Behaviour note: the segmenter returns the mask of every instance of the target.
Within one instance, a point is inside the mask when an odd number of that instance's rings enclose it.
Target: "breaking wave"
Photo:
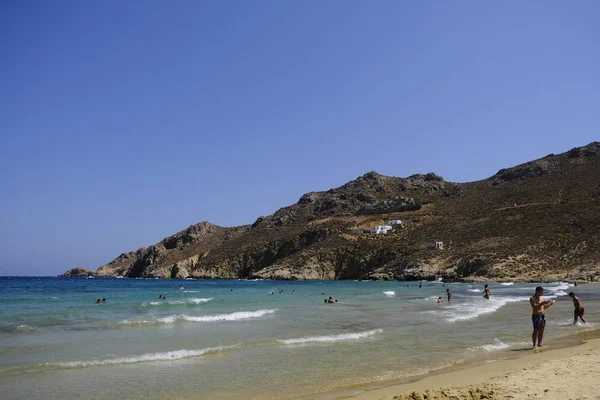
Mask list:
[[[144,317],[131,319],[120,321],[119,325],[153,324],[172,324],[178,321],[199,322],[233,321],[235,321],[261,317],[265,315],[275,313],[278,309],[264,309],[266,310],[248,311],[241,311],[228,314],[224,314],[201,316],[192,316],[184,314],[177,314],[169,316],[156,318],[157,317]]]
[[[333,342],[351,340],[355,340],[364,338],[372,336],[379,333],[383,332],[383,329],[377,329],[368,331],[355,333],[347,333],[338,335],[324,336],[316,336],[300,338],[289,339],[283,340],[278,340],[279,343],[286,344],[300,344],[318,342]]]
[[[179,350],[167,352],[155,353],[148,353],[136,356],[123,357],[103,359],[96,360],[76,361],[53,363],[46,363],[45,366],[57,366],[65,368],[72,368],[122,364],[131,364],[144,362],[163,361],[170,361],[224,351],[239,346],[221,346],[197,350]]]
[[[503,342],[497,338],[494,338],[494,343],[480,346],[479,347],[484,350],[488,352],[491,352],[501,350],[509,347],[509,345]]]
[[[463,321],[476,318],[481,315],[492,313],[496,311],[505,305],[514,302],[527,301],[529,297],[496,297],[492,296],[489,300],[476,298],[476,300],[468,303],[457,304],[453,303],[448,306],[446,310],[442,312],[447,321],[453,323],[459,321]]]
[[[170,305],[190,305],[194,304],[196,305],[208,302],[214,300],[214,298],[191,298],[178,300],[158,301],[145,302],[140,305],[143,307],[157,306]]]

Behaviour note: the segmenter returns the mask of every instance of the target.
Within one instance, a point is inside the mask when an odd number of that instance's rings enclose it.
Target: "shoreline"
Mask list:
[[[517,279],[513,278],[503,279],[487,279],[484,277],[467,277],[459,279],[446,279],[439,281],[435,279],[353,279],[349,278],[345,279],[302,279],[304,280],[290,279],[246,278],[216,277],[206,278],[207,277],[198,278],[191,276],[184,278],[141,277],[133,277],[114,275],[109,275],[67,276],[63,274],[54,276],[5,276],[2,278],[49,278],[72,279],[104,279],[108,280],[113,279],[129,279],[134,280],[138,279],[149,280],[174,281],[184,281],[188,280],[201,281],[223,280],[228,281],[254,281],[259,280],[264,281],[287,282],[318,281],[359,281],[382,282],[397,282],[401,283],[408,282],[429,282],[468,284],[503,283],[528,284],[550,284],[556,282],[572,283],[577,282],[578,285],[600,285],[600,280],[592,282],[581,279],[571,279],[559,278],[553,279],[546,277],[543,279]]]
[[[377,385],[359,386],[330,393],[328,399],[377,400],[448,399],[470,399],[470,393],[478,393],[488,399],[524,399],[529,397],[524,392],[540,390],[546,399],[560,399],[574,397],[583,399],[594,398],[595,385],[590,384],[600,378],[600,338],[600,329],[580,332],[555,340],[545,347],[534,350],[530,348],[508,350],[515,354],[498,360],[460,364],[434,371],[426,375],[386,385]],[[569,371],[575,365],[579,366],[578,370]],[[565,371],[557,372],[562,367]],[[574,393],[565,393],[570,390]]]

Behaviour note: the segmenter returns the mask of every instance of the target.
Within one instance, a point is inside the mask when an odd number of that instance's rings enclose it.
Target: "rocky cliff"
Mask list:
[[[184,278],[347,279],[427,279],[437,276],[457,280],[482,279],[529,280],[573,278],[600,271],[600,143],[595,142],[559,155],[553,155],[500,171],[489,179],[467,183],[451,183],[432,173],[401,178],[370,172],[340,187],[323,192],[312,192],[302,195],[297,203],[280,209],[270,216],[259,217],[252,225],[224,228],[205,222],[194,225],[149,247],[121,255],[94,273],[99,276]],[[405,228],[382,235],[359,234],[361,229],[383,224],[392,219],[403,220]],[[444,250],[426,250],[428,241],[443,241]],[[71,270],[64,274],[70,276],[81,272]]]

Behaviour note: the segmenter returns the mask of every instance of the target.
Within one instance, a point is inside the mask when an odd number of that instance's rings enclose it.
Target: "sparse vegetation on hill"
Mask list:
[[[435,174],[415,175],[405,178],[390,177],[370,172],[340,187],[324,192],[311,192],[302,196],[297,203],[280,209],[270,216],[259,217],[252,225],[224,228],[205,222],[194,225],[152,246],[121,255],[94,273],[99,276],[186,278],[347,279],[420,279],[441,276],[447,279],[464,280],[480,279],[527,280],[584,278],[587,274],[600,272],[600,143],[595,142],[559,155],[553,155],[500,171],[492,177],[478,182],[460,183],[447,182]],[[392,219],[401,219],[406,228],[384,235],[356,235],[348,233],[351,228],[373,226]],[[444,241],[444,251],[428,251],[424,245],[430,241]],[[70,270],[64,276],[76,275],[82,271]]]

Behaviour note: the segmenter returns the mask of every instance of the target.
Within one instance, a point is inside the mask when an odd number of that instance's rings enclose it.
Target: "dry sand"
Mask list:
[[[418,400],[454,399],[458,400],[469,399],[508,399],[512,400],[533,399],[566,400],[600,399],[600,339],[592,339],[577,346],[558,349],[545,348],[528,351],[531,353],[521,358],[485,364],[430,377],[414,382],[366,392],[352,398],[356,400]]]

